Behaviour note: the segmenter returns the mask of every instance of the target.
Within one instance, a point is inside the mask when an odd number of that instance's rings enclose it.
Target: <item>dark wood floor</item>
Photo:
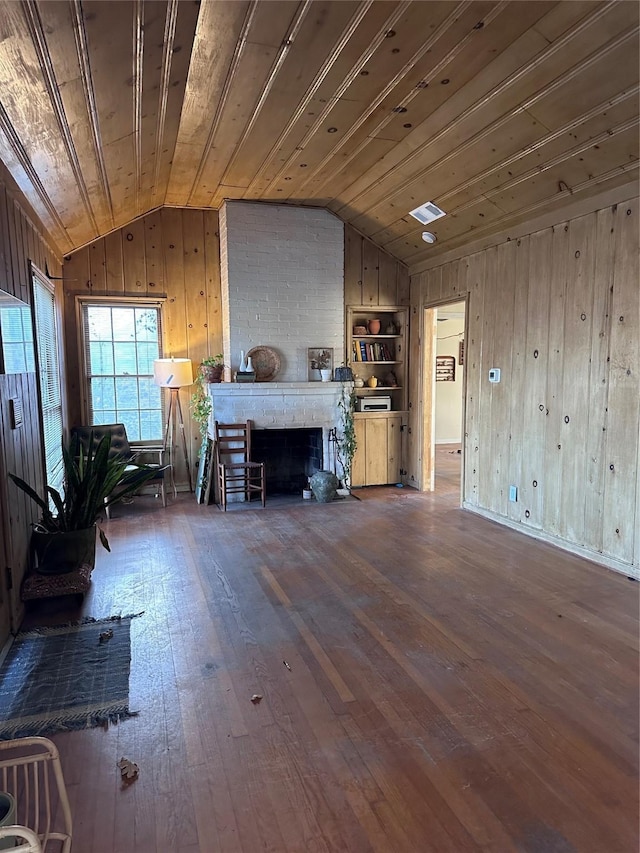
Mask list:
[[[182,496],[165,510],[151,499],[139,499],[108,524],[113,554],[101,553],[83,612],[98,617],[145,610],[132,629],[131,704],[141,715],[107,731],[96,729],[57,736],[75,820],[74,853],[150,852],[215,853],[374,851],[381,853],[463,853],[467,851],[546,853],[635,853],[638,848],[638,583],[457,509],[459,455],[441,447],[435,496],[397,488],[362,489],[356,502],[223,513]],[[140,764],[140,779],[122,790],[116,763],[122,755]],[[30,615],[30,620],[60,618],[50,607]]]

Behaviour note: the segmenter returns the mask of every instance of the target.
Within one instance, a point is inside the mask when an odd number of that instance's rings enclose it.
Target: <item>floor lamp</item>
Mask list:
[[[170,393],[167,417],[164,433],[163,450],[169,449],[172,481],[175,495],[176,490],[173,466],[174,422],[177,417],[182,439],[182,445],[190,492],[193,492],[192,482],[188,457],[183,418],[179,394],[179,388],[193,385],[193,375],[191,359],[186,358],[169,358],[154,360],[154,381],[158,386],[168,388]]]

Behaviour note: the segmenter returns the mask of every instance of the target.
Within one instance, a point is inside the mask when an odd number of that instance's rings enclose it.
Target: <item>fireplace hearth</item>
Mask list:
[[[330,465],[331,455],[330,439],[331,431],[337,426],[338,404],[341,394],[341,382],[314,382],[294,383],[265,382],[261,383],[230,383],[210,384],[207,389],[213,403],[209,435],[214,437],[213,420],[223,423],[239,423],[250,419],[252,423],[252,453],[254,460],[259,460],[253,436],[262,431],[278,434],[287,431],[304,433],[310,431],[320,435],[320,450],[311,454],[312,462],[302,466],[295,489],[299,495],[309,474]],[[272,493],[267,470],[267,500]]]

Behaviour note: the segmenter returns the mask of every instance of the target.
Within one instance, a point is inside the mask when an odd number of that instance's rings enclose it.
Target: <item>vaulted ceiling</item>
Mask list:
[[[564,204],[638,179],[638,2],[544,2],[333,0],[201,0],[92,0],[0,1],[0,156],[64,254],[160,205],[218,207],[226,197],[326,206],[409,265]],[[449,214],[429,226],[439,241],[430,247],[419,238],[423,229],[407,212],[426,201],[433,201]]]

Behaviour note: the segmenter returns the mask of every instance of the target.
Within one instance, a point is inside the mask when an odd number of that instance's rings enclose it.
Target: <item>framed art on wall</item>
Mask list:
[[[321,347],[319,348],[308,348],[308,381],[330,381],[333,371],[333,349]]]
[[[436,381],[455,381],[455,356],[436,356]]]

